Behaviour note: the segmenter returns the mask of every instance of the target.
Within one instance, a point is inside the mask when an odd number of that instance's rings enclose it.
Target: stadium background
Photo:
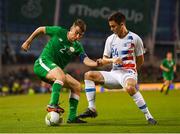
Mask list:
[[[139,83],[157,83],[162,82],[161,72],[159,68],[160,62],[164,58],[167,51],[172,51],[177,64],[177,71],[175,75],[175,82],[180,82],[180,68],[179,70],[180,62],[179,60],[180,56],[180,40],[179,36],[180,32],[180,7],[179,9],[180,4],[179,0],[144,0],[140,2],[137,0],[118,0],[114,1],[110,0],[105,1],[101,0],[83,1],[79,0],[34,0],[0,0],[0,82],[1,94],[2,90],[9,93],[17,93],[42,92],[46,92],[49,86],[44,83],[41,83],[33,73],[33,62],[39,55],[45,44],[48,39],[48,37],[43,36],[33,41],[33,45],[28,53],[23,52],[19,49],[25,40],[38,26],[55,25],[60,25],[69,28],[74,20],[77,18],[81,18],[87,22],[87,31],[84,38],[82,40],[85,50],[90,58],[96,59],[102,56],[106,37],[111,33],[108,26],[107,19],[108,15],[114,11],[119,10],[125,14],[127,18],[127,25],[128,29],[140,35],[143,40],[146,51],[145,58],[145,63],[139,72]],[[83,80],[83,74],[90,69],[80,63],[78,58],[66,67],[66,71],[79,80]],[[109,70],[109,65],[105,69]]]

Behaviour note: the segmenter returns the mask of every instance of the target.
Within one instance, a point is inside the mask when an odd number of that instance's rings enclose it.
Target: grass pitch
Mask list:
[[[179,104],[180,100],[180,90],[172,90],[168,96],[164,95],[157,91],[145,91],[141,92],[144,97],[151,112],[155,118],[159,123],[155,126],[148,126],[143,114],[138,109],[131,98],[126,92],[113,92],[97,93],[97,108],[99,115],[96,119],[87,119],[88,123],[86,124],[67,124],[65,123],[60,126],[56,127],[50,127],[46,126],[44,120],[46,113],[45,109],[47,104],[49,100],[50,94],[32,95],[28,95],[10,96],[0,97],[0,133],[35,133],[33,132],[40,133],[111,133],[115,132],[124,133],[134,133],[138,132],[149,133],[160,132],[162,133],[169,132],[173,133],[180,132],[180,108]],[[62,105],[65,109],[64,119],[66,123],[68,112],[68,93],[61,93],[61,101]],[[78,113],[82,113],[86,109],[87,103],[84,92],[82,93],[78,109]]]

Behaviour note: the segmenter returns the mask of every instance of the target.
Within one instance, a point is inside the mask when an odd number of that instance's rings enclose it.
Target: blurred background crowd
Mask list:
[[[105,39],[110,33],[107,22],[107,18],[114,10],[123,12],[127,18],[127,26],[131,32],[132,31],[138,34],[143,40],[146,52],[145,55],[145,62],[143,66],[139,71],[139,83],[159,83],[163,81],[161,71],[159,67],[166,54],[166,52],[171,51],[177,64],[177,71],[175,74],[174,82],[180,82],[180,37],[179,39],[180,31],[180,0],[143,0],[141,3],[137,0],[118,0],[114,1],[110,0],[105,1],[101,0],[83,1],[79,0],[33,0],[0,0],[0,95],[15,94],[23,94],[46,93],[50,92],[50,85],[42,82],[33,74],[33,63],[40,53],[47,41],[49,37],[38,37],[38,39],[34,40],[29,52],[27,53],[21,51],[20,48],[25,39],[39,26],[58,25],[62,26],[68,29],[73,21],[77,18],[83,19],[87,24],[87,31],[82,41],[86,52],[90,58],[95,59],[102,57]],[[79,59],[78,57],[67,66],[65,70],[77,79],[83,82],[83,76],[86,71],[91,69],[79,63]],[[109,65],[103,68],[103,69],[110,70]],[[102,69],[102,68],[93,68],[96,69]]]

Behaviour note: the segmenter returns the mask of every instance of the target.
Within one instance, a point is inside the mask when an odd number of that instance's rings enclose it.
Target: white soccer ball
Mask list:
[[[62,122],[63,124],[63,119],[62,115],[61,115],[58,113],[53,111],[48,113],[47,114],[45,117],[45,121],[46,125],[51,126],[57,126],[61,124]]]

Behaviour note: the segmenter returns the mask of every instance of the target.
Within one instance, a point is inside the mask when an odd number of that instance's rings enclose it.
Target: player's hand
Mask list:
[[[122,60],[118,57],[119,58],[113,58],[113,63],[118,64],[123,64]]]
[[[171,71],[167,68],[165,68],[165,71],[167,72]]]
[[[103,60],[100,58],[96,60],[97,66],[102,66],[103,64]]]
[[[27,52],[30,47],[30,44],[28,42],[24,42],[22,46],[21,45],[21,50],[22,50]]]

